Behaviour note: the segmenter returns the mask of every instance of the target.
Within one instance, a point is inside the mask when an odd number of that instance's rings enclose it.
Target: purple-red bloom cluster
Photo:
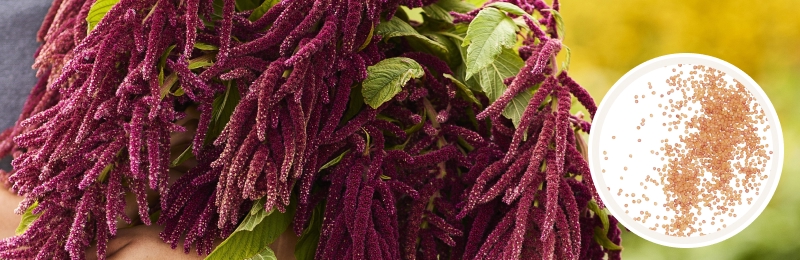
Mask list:
[[[593,116],[597,108],[588,92],[554,64],[554,58],[563,47],[552,10],[559,10],[558,0],[550,6],[541,0],[505,0],[541,17],[537,20],[523,17],[530,30],[523,32],[524,44],[518,51],[525,62],[518,75],[504,80],[509,87],[494,103],[478,91],[470,101],[451,77],[459,72],[448,58],[415,47],[415,43],[401,37],[383,40],[374,27],[403,11],[398,6],[423,7],[437,2],[429,0],[287,0],[278,2],[260,17],[250,17],[255,11],[238,9],[237,1],[165,0],[120,0],[88,34],[86,18],[95,0],[55,0],[37,36],[43,43],[34,60],[41,81],[33,88],[16,125],[0,134],[0,156],[13,155],[13,172],[0,172],[0,182],[25,198],[16,211],[30,209],[39,216],[23,234],[0,241],[0,259],[85,258],[85,250],[94,244],[101,259],[121,224],[163,225],[162,239],[174,248],[182,241],[187,254],[193,246],[199,254],[210,254],[216,239],[229,237],[256,200],[264,199],[264,208],[284,211],[296,200],[293,231],[300,236],[309,227],[315,207],[325,205],[315,259],[458,259],[619,258],[619,251],[607,250],[594,241],[598,227],[603,227],[600,217],[586,208],[593,199],[600,205],[584,155],[580,131],[588,132],[592,124],[569,112],[573,95]],[[363,104],[361,84],[368,76],[367,68],[393,56],[409,58],[421,65],[425,76],[410,80],[399,94],[376,109]],[[514,97],[538,85],[517,126],[501,115]],[[450,12],[456,23],[471,22],[481,9],[463,13]],[[605,236],[619,245],[619,231],[612,216]],[[126,194],[136,197],[136,205],[126,205]],[[132,206],[138,214],[124,214]]]

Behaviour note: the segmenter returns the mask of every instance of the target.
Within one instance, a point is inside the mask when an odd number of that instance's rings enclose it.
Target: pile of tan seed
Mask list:
[[[748,90],[739,81],[727,82],[724,72],[705,66],[693,66],[687,75],[673,68],[673,75],[665,81],[667,87],[656,87],[648,82],[649,95],[657,99],[659,109],[664,111],[655,115],[667,122],[660,124],[670,132],[677,131],[679,138],[671,141],[667,138],[660,140],[660,147],[650,150],[650,156],[656,156],[664,165],[652,167],[653,175],[648,175],[639,184],[646,190],[648,184],[661,187],[667,200],[660,204],[669,216],[656,215],[655,220],[660,223],[646,222],[653,216],[649,211],[641,210],[634,220],[650,226],[651,230],[661,232],[671,236],[686,237],[694,235],[705,235],[724,228],[738,216],[733,207],[744,203],[751,204],[754,196],[759,196],[763,180],[767,179],[766,168],[772,152],[761,133],[768,132],[769,126],[764,111]],[[642,200],[649,203],[650,198],[643,194],[638,199],[634,193],[627,194],[620,188],[616,196],[625,196],[625,203],[629,197],[632,204],[642,204]],[[639,101],[647,101],[644,94],[634,96],[634,103],[641,105]],[[642,118],[636,126],[637,131],[645,127],[646,118]],[[623,204],[628,215],[628,204]],[[654,202],[653,206],[658,206],[659,202]]]

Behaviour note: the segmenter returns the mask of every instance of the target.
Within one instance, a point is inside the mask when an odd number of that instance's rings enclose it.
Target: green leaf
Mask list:
[[[503,82],[505,78],[516,76],[519,72],[524,63],[517,53],[510,49],[504,49],[494,62],[482,70],[480,81],[483,90],[489,99],[493,102],[502,95],[507,87]]]
[[[205,139],[204,143],[208,144],[214,141],[219,135],[229,121],[232,114],[236,106],[239,102],[241,98],[237,87],[232,87],[228,81],[227,84],[227,89],[225,93],[216,97],[212,104],[212,117]]]
[[[466,59],[467,69],[467,73],[466,78],[468,79],[494,62],[497,57],[505,49],[512,48],[516,42],[516,32],[518,28],[514,21],[504,13],[495,8],[486,8],[481,10],[469,26],[462,46],[468,46]]]
[[[496,2],[488,5],[485,7],[492,7],[509,13],[521,16],[527,16],[531,18],[533,18],[533,16],[522,9],[516,5],[510,3],[504,2]]]
[[[252,10],[260,6],[260,5],[262,1],[256,0],[236,0],[235,3],[236,9],[241,12],[243,11]]]
[[[452,23],[453,21],[453,17],[449,14],[448,10],[447,10],[440,6],[436,3],[430,5],[422,7],[423,10],[426,15],[431,18],[436,20],[443,21],[448,23]]]
[[[504,110],[503,109],[502,115],[512,120],[512,122],[515,126],[518,126],[524,113],[525,108],[528,106],[532,97],[532,93],[528,91],[523,91],[523,92],[514,97]]]
[[[372,26],[368,34],[364,43],[357,49],[358,51],[359,52],[363,50],[367,47],[369,46],[369,44],[374,37],[373,36],[375,31],[375,27],[373,26]]]
[[[257,254],[252,257],[248,258],[248,260],[277,260],[277,257],[271,248],[267,247],[266,248]]]
[[[320,167],[319,171],[321,171],[330,167],[334,166],[340,162],[343,158],[349,151],[350,150],[346,150],[336,157],[332,159]]]
[[[449,61],[450,50],[448,47],[446,42],[444,42],[442,37],[440,37],[434,33],[427,33],[423,35],[422,34],[422,38],[411,37],[405,38],[407,42],[412,49],[419,52],[423,52],[427,53],[432,54],[446,62]]]
[[[300,237],[295,247],[295,251],[294,255],[297,260],[313,260],[318,246],[324,212],[324,203],[319,203],[312,213],[312,216],[308,227]]]
[[[468,28],[468,26],[463,24],[457,24],[451,31],[442,33],[441,34],[446,36],[450,38],[458,47],[459,51],[458,55],[461,60],[461,64],[455,67],[456,68],[452,71],[456,74],[454,76],[462,82],[473,91],[483,91],[477,79],[479,77],[473,77],[469,79],[466,79],[466,61],[465,61],[467,54],[467,48],[461,47]]]
[[[268,212],[263,208],[264,204],[263,198],[255,202],[254,209],[260,207],[256,214],[250,214],[245,217],[236,230],[215,249],[206,259],[212,260],[221,259],[271,259],[269,258],[257,258],[260,257],[269,257],[270,250],[268,246],[286,230],[292,221],[295,212],[295,203],[294,198],[284,213],[274,210]],[[272,254],[274,258],[274,251]]]
[[[344,114],[342,118],[342,122],[347,122],[358,114],[361,110],[364,104],[364,99],[362,93],[362,88],[360,84],[356,84],[350,91],[349,99],[348,103],[348,107]]]
[[[384,41],[387,41],[392,38],[399,37],[406,37],[412,47],[418,50],[422,50],[431,53],[447,54],[447,50],[446,46],[419,33],[409,24],[396,16],[390,20],[379,23],[375,29],[375,33],[383,36]]]
[[[97,24],[98,24],[108,11],[120,1],[118,0],[97,0],[90,8],[86,18],[87,24],[88,24],[87,33],[92,31]]]
[[[425,36],[426,36],[439,43],[443,45],[447,49],[447,53],[438,53],[434,52],[432,53],[447,63],[451,68],[456,67],[463,63],[460,52],[461,52],[460,41],[458,41],[459,45],[445,33],[440,32],[426,33]]]
[[[166,94],[169,94],[171,90],[173,85],[178,81],[178,77],[176,73],[171,73],[167,78],[163,80],[163,84],[161,85],[160,94],[160,95],[162,99],[168,95]]]
[[[97,180],[100,182],[104,182],[105,181],[107,177],[109,172],[113,169],[115,165],[114,163],[110,163],[104,168],[100,175],[99,175]]]
[[[624,248],[620,246],[611,241],[604,233],[606,233],[599,227],[595,227],[594,230],[594,238],[596,242],[605,248],[609,250],[621,250]]]
[[[304,235],[300,238],[295,248],[295,258],[298,260],[313,260],[316,252],[320,237],[319,230],[311,233]]]
[[[467,13],[477,8],[473,5],[467,2],[459,0],[441,0],[435,3],[435,4],[448,11],[454,11],[460,13]]]
[[[449,74],[443,74],[444,77],[451,80],[457,87],[460,91],[457,93],[462,94],[465,100],[473,102],[479,105],[480,105],[480,103],[471,90],[463,83],[451,75]]]
[[[270,9],[280,1],[281,0],[265,0],[261,5],[254,9],[248,19],[251,21],[255,21],[259,19]]]
[[[188,64],[188,68],[191,70],[199,68],[209,67],[213,65],[213,62],[207,61],[198,61],[196,62],[190,62],[192,63]]]
[[[206,67],[210,67],[213,63],[213,59],[215,58],[215,54],[213,53],[208,53],[204,55],[190,60],[189,61],[188,67],[190,70],[194,69]]]
[[[174,96],[179,97],[184,95],[185,94],[185,90],[181,87],[179,87],[174,93],[170,93]]]
[[[196,42],[194,46],[194,48],[202,50],[209,51],[217,50],[220,48],[217,46],[215,46],[211,44],[200,42]]]
[[[176,167],[182,164],[189,159],[194,157],[194,155],[192,152],[192,145],[190,145],[171,163],[170,167]]]
[[[170,45],[165,51],[160,58],[158,65],[159,73],[159,84],[163,85],[164,69],[166,65],[166,61],[169,55],[176,46],[177,45]]]
[[[162,211],[160,210],[158,210],[149,215],[149,217],[153,223],[157,222],[161,216]]]
[[[405,6],[401,5],[397,10],[395,13],[394,17],[396,17],[401,20],[406,22],[410,21],[409,14],[408,16],[408,11],[409,9]],[[386,22],[384,21],[380,22],[382,23]]]
[[[164,69],[166,65],[166,61],[169,55],[176,46],[177,45],[170,45],[165,51],[160,58],[158,65],[159,74],[158,75],[158,81],[160,86],[162,86],[161,91],[161,98],[163,99],[166,95],[165,90],[167,93],[170,89],[172,85],[170,84],[167,88],[166,86],[166,90],[164,89],[165,85],[165,76]],[[177,77],[175,77],[172,82],[177,81]]]
[[[365,156],[369,155],[369,153],[371,145],[371,137],[369,133],[365,128],[361,127],[361,129],[364,133],[366,138],[366,144],[363,153],[364,157]]]
[[[556,26],[557,32],[559,39],[564,39],[565,37],[565,28],[563,18],[558,11],[550,9],[547,9],[547,11],[550,11],[554,17],[556,22]]]
[[[213,11],[211,15],[212,21],[217,21],[223,19],[222,14],[224,7],[224,0],[213,0],[212,5]]]
[[[16,227],[15,234],[17,235],[21,235],[26,231],[27,231],[30,225],[35,221],[36,221],[41,214],[33,214],[32,211],[36,208],[38,207],[38,202],[34,202],[32,205],[27,208],[25,212],[22,216],[21,221],[17,228]]]
[[[564,71],[568,71],[569,69],[570,62],[571,58],[571,51],[569,47],[565,45],[562,44],[566,51],[566,55],[565,60],[562,64],[562,70]]]
[[[588,205],[589,209],[593,211],[600,219],[603,226],[603,232],[604,237],[609,229],[609,221],[607,213],[599,208],[599,207],[595,200],[591,200]]]
[[[467,79],[465,75],[467,68],[463,66],[456,67],[455,72],[457,78],[465,79],[463,82],[465,86],[474,91],[481,91],[485,93],[492,103],[503,94],[507,88],[503,81],[507,78],[517,75],[524,64],[524,62],[513,49],[502,49],[502,51],[491,64],[481,70],[471,78]],[[509,105],[505,108],[502,115],[512,120],[515,125],[518,125],[522,115],[532,96],[531,92],[526,91],[513,98]],[[468,29],[461,25],[456,25],[452,31],[447,34],[445,34],[458,44],[460,36],[465,34]],[[467,57],[466,50],[462,49],[462,57]]]
[[[504,49],[494,62],[479,72],[478,77],[478,81],[484,92],[492,103],[506,91],[507,87],[503,82],[506,78],[514,76],[518,73],[523,64],[521,58],[512,49]],[[512,120],[515,126],[519,124],[520,119],[532,96],[528,91],[524,91],[512,99],[508,106],[503,110],[502,115]]]
[[[400,121],[396,119],[390,117],[382,114],[378,114],[374,117],[377,118],[375,119],[382,120],[397,124],[400,124]]]
[[[384,103],[392,99],[395,95],[401,91],[403,86],[412,78],[421,78],[424,74],[424,70],[417,62],[409,58],[401,57],[396,57],[383,60],[374,65],[367,68],[368,76],[363,82],[362,94],[364,98],[365,103],[369,105],[373,108],[377,108]]]

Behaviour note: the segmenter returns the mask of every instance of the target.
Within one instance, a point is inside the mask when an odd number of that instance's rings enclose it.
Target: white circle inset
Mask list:
[[[753,222],[764,209],[776,190],[782,169],[784,149],[782,132],[776,111],[764,92],[752,78],[733,65],[717,58],[698,54],[672,54],[650,60],[632,69],[616,82],[603,99],[594,118],[589,140],[589,162],[593,178],[599,195],[612,215],[633,233],[652,242],[666,246],[682,248],[702,247],[720,242],[737,234]],[[753,98],[753,111],[760,111],[762,122],[750,126],[761,127],[755,132],[757,144],[764,153],[757,156],[737,156],[728,162],[734,170],[727,170],[728,178],[732,173],[737,179],[724,178],[727,184],[712,172],[700,170],[693,172],[697,182],[707,186],[696,186],[701,193],[689,198],[713,199],[720,191],[709,188],[730,185],[721,198],[722,205],[681,205],[681,214],[669,210],[665,202],[674,208],[682,202],[676,198],[673,182],[686,176],[687,168],[666,173],[668,164],[680,168],[679,162],[702,165],[713,159],[676,156],[675,151],[682,151],[680,145],[671,144],[700,132],[686,124],[693,115],[704,116],[703,102],[680,102],[695,91],[687,86],[680,90],[680,84],[690,84],[692,80],[702,80],[704,75],[697,74],[695,66],[714,69],[734,90],[737,83],[743,85],[746,95]],[[751,169],[761,170],[758,178],[754,178]],[[688,83],[670,82],[670,80],[687,80]],[[691,225],[679,224],[687,220],[692,221]],[[669,196],[666,186],[673,187]],[[684,232],[687,226],[691,226],[691,232]],[[677,214],[680,223],[674,222]],[[755,166],[757,162],[763,169]]]

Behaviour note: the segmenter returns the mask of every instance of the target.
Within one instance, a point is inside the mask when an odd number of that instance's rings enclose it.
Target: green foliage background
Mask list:
[[[800,166],[797,162],[800,157],[800,101],[800,17],[798,0],[777,0],[761,1],[729,0],[725,1],[661,0],[646,1],[642,0],[561,0],[561,11],[566,27],[565,43],[572,51],[570,70],[572,76],[588,89],[598,104],[614,83],[628,70],[649,59],[672,53],[698,53],[718,57],[735,65],[755,79],[768,95],[777,110],[783,129],[785,145],[785,161],[779,187],[767,208],[748,228],[732,238],[711,246],[693,249],[680,249],[660,246],[640,238],[632,233],[623,231],[623,259],[800,259]],[[484,1],[466,0],[476,4]]]

